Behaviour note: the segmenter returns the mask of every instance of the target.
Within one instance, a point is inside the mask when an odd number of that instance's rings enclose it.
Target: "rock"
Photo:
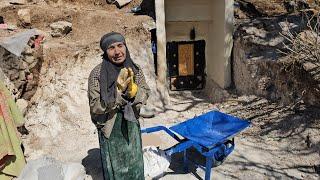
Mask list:
[[[266,34],[267,34],[266,30],[262,29],[260,29],[256,27],[250,26],[252,27],[245,27],[243,28],[247,34],[248,34],[260,37],[261,38],[266,38]]]
[[[9,3],[12,4],[23,5],[27,3],[26,0],[10,0]]]
[[[26,76],[25,71],[20,71],[19,74],[19,79],[17,80],[24,81],[26,80]]]
[[[9,77],[11,81],[12,81],[19,78],[19,73],[16,73],[15,71],[11,71],[9,72],[10,76],[11,77]]]
[[[18,29],[18,27],[14,25],[10,24],[12,25],[9,24],[7,28],[7,30],[9,30],[13,31]]]
[[[22,99],[18,99],[16,103],[18,107],[19,108],[23,115],[25,115],[28,105],[28,102],[26,100]]]
[[[258,88],[263,91],[267,90],[268,88],[271,84],[271,78],[269,77],[261,77],[259,81],[258,82]]]
[[[156,25],[154,21],[148,20],[150,21],[144,22],[142,24],[143,28],[147,30],[148,31],[149,31],[156,28]]]
[[[22,24],[25,25],[29,25],[31,24],[31,20],[30,9],[20,9],[18,12],[18,17]]]
[[[319,65],[309,62],[307,62],[303,64],[303,68],[307,71],[310,71],[319,67]]]
[[[320,36],[318,35],[316,34],[318,33],[308,30],[306,30],[298,34],[299,39],[306,43],[312,44],[316,44],[315,43],[320,41]]]
[[[140,116],[144,117],[145,118],[150,118],[154,117],[155,113],[153,109],[151,109],[147,106],[142,106],[140,112]]]
[[[114,2],[118,8],[121,8],[126,5],[130,3],[132,0],[115,0]]]
[[[64,21],[60,21],[53,23],[50,25],[51,31],[52,29],[51,36],[54,37],[60,37],[69,33],[72,29],[72,23]]]
[[[28,67],[28,63],[27,63],[23,61],[22,62],[19,67],[20,67],[19,70],[26,70]]]
[[[248,18],[246,14],[242,11],[241,10],[239,6],[239,3],[235,2],[235,6],[234,13],[235,17],[239,19],[244,19]]]
[[[27,79],[28,81],[32,81],[34,78],[32,73],[31,72],[28,76],[27,74]]]
[[[284,6],[286,9],[288,13],[293,13],[295,10],[296,6],[296,2],[291,0],[290,1],[286,1],[284,2]]]
[[[32,64],[35,60],[36,59],[32,56],[25,56],[25,57],[24,61],[28,63],[28,64]]]
[[[34,51],[30,46],[26,46],[26,47],[22,53],[22,55],[32,55]]]
[[[36,82],[34,81],[28,81],[28,83],[25,90],[28,91],[34,91],[35,90]]]
[[[29,69],[30,69],[34,68],[37,64],[39,62],[35,61],[33,63],[29,65]]]

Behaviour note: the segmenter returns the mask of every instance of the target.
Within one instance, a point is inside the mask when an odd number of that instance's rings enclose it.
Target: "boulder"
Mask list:
[[[144,117],[145,118],[151,118],[155,116],[155,111],[152,107],[151,109],[150,106],[145,106],[147,105],[143,106],[142,105],[140,112],[140,116]]]
[[[23,5],[27,3],[27,1],[25,0],[10,0],[9,2],[10,4]]]
[[[16,103],[18,107],[22,113],[23,114],[25,114],[28,106],[28,102],[26,100],[22,99],[18,99]]]
[[[52,29],[51,36],[54,37],[60,37],[68,34],[72,29],[72,23],[64,21],[57,21],[59,22],[55,22],[50,25],[51,31]]]
[[[30,56],[25,56],[24,61],[28,63],[29,64],[31,64],[35,62],[36,60],[34,57],[29,55]]]
[[[31,16],[30,9],[21,9],[19,10],[18,11],[18,17],[20,21],[23,25],[30,25],[31,23]]]

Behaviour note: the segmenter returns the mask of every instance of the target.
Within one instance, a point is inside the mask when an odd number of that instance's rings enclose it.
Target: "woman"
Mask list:
[[[112,32],[105,35],[101,38],[100,46],[104,53],[102,63],[95,67],[90,74],[88,85],[88,95],[92,121],[98,129],[98,133],[102,160],[104,179],[111,179],[137,180],[144,179],[142,147],[141,142],[140,126],[138,120],[139,111],[142,104],[146,102],[149,92],[149,88],[146,83],[142,72],[139,66],[134,63],[131,58],[125,42],[125,38],[119,33]]]

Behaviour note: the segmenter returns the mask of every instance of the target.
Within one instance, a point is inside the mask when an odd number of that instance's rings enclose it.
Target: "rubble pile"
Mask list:
[[[304,65],[287,67],[288,62],[292,62],[290,54],[283,53],[289,51],[285,48],[290,45],[290,41],[283,35],[289,32],[294,35],[304,34],[308,29],[307,25],[308,21],[307,17],[303,13],[287,14],[286,15],[279,13],[281,11],[273,11],[272,13],[264,16],[259,16],[255,18],[247,19],[244,17],[237,16],[237,29],[234,38],[233,65],[233,79],[235,91],[239,94],[252,94],[285,104],[290,104],[294,102],[303,101],[308,104],[313,105],[319,105],[318,101],[320,97],[318,83],[316,77],[318,77],[317,68],[312,68],[310,62],[307,70]],[[270,3],[260,2],[245,6],[243,5],[244,1],[240,1],[242,4],[238,10],[245,14],[252,12],[252,7],[257,8],[270,5]]]
[[[42,48],[35,49],[30,42],[26,47],[21,56],[19,57],[13,54],[0,46],[0,58],[3,59],[0,63],[0,66],[3,72],[3,75],[9,79],[14,85],[14,87],[11,87],[11,90],[14,95],[16,99],[21,98],[26,100],[30,100],[35,93],[37,89],[38,84],[41,65],[43,61]]]

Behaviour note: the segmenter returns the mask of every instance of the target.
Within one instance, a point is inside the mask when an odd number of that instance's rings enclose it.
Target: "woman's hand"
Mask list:
[[[128,85],[130,81],[130,80],[129,76],[128,78],[129,72],[127,68],[122,68],[124,69],[121,69],[117,79],[117,87],[120,92],[123,93],[127,90]]]
[[[138,86],[137,85],[134,81],[134,73],[132,69],[130,68],[128,68],[128,79],[130,80],[128,86],[127,95],[130,99],[136,96],[138,90]]]

